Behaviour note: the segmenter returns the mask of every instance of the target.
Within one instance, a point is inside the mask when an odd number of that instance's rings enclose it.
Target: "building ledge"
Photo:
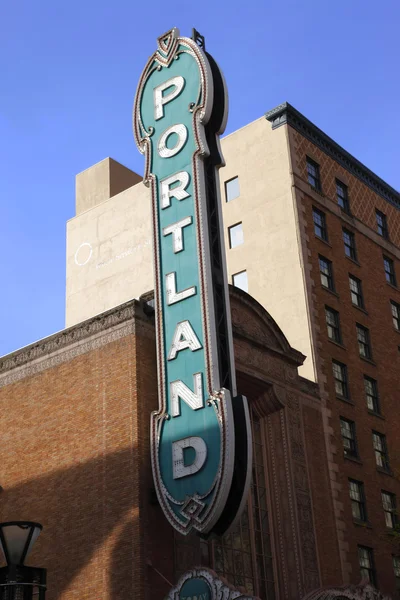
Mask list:
[[[286,102],[265,113],[265,118],[272,123],[272,130],[286,124],[292,127],[356,177],[376,193],[398,209],[400,209],[400,193],[388,184],[354,157],[292,106]]]

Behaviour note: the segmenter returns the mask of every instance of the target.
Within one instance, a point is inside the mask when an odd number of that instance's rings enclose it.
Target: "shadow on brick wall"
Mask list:
[[[48,585],[47,600],[78,598],[92,600],[128,600],[135,597],[143,597],[136,588],[135,584],[146,571],[146,563],[152,551],[151,547],[146,547],[146,558],[139,559],[145,543],[139,527],[149,528],[151,536],[159,529],[161,537],[171,535],[171,528],[167,525],[158,506],[151,506],[142,513],[145,520],[139,523],[138,508],[140,464],[134,448],[109,455],[101,456],[37,478],[32,472],[32,479],[10,489],[5,488],[0,496],[0,517],[1,521],[14,520],[35,520],[43,524],[44,528],[27,563],[48,569]],[[142,468],[142,493],[149,489],[150,468]],[[161,588],[164,594],[167,590],[164,584]],[[160,538],[154,541],[160,546]],[[18,463],[24,458],[16,457]],[[151,524],[146,523],[147,517]]]

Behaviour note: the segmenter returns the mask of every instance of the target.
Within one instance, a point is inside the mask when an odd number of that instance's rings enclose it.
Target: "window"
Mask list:
[[[367,518],[364,491],[364,487],[363,483],[355,480],[349,479],[349,490],[351,502],[352,514],[354,520],[366,522]]]
[[[321,283],[322,285],[332,291],[334,291],[334,286],[333,273],[332,262],[319,254],[319,263]]]
[[[393,556],[392,558],[393,562],[393,567],[394,573],[396,580],[396,589],[398,593],[400,590],[400,557]]]
[[[233,530],[222,537],[218,537],[213,541],[214,557],[213,569],[231,581],[233,585],[244,587],[247,594],[257,596],[266,600],[271,600],[275,597],[273,569],[273,561],[271,547],[271,535],[268,514],[264,456],[265,438],[262,423],[250,410],[252,423],[253,441],[253,469],[251,487],[248,504],[240,520]]]
[[[391,284],[395,286],[396,286],[396,280],[395,273],[394,264],[393,260],[385,256],[383,256],[384,266],[386,281]]]
[[[361,307],[359,308],[364,308],[364,303],[362,289],[361,280],[354,276],[349,273],[349,281],[351,296],[352,303],[356,306]]]
[[[225,182],[225,190],[226,202],[229,202],[240,196],[239,181],[238,177],[237,177]]]
[[[179,578],[184,572],[196,565],[207,566],[228,579],[237,587],[243,587],[248,595],[260,597],[266,600],[274,600],[275,596],[271,534],[267,496],[268,495],[264,458],[265,454],[266,436],[263,424],[250,407],[253,448],[253,465],[251,487],[246,506],[237,524],[226,535],[210,540],[204,540],[195,535],[184,536],[174,530],[175,570],[175,579]]]
[[[382,491],[382,501],[385,518],[385,522],[387,527],[393,530],[397,524],[396,502],[396,498],[395,494],[386,491]]]
[[[344,456],[349,457],[358,458],[358,452],[357,447],[355,427],[355,423],[340,416],[340,423],[341,433],[344,451]]]
[[[383,238],[388,239],[388,231],[386,215],[380,211],[376,209],[376,216],[377,228],[378,234],[382,236]]]
[[[364,386],[366,397],[367,402],[367,406],[369,410],[379,414],[380,412],[378,391],[377,382],[375,379],[369,377],[364,375]]]
[[[314,229],[315,235],[322,239],[326,241],[328,240],[328,236],[327,231],[325,214],[319,210],[313,207],[313,213]]]
[[[343,229],[343,236],[345,255],[353,260],[357,260],[355,241],[355,237],[353,233],[345,229]]]
[[[322,191],[321,190],[320,171],[318,163],[312,160],[311,158],[307,157],[307,178],[309,183],[312,187],[318,191]]]
[[[349,398],[347,378],[347,366],[337,361],[332,361],[333,372],[335,388],[336,395],[342,398],[347,399]]]
[[[243,244],[244,240],[242,223],[238,223],[238,224],[232,226],[228,228],[229,238],[229,242],[230,248],[234,248],[239,245]]]
[[[244,270],[232,276],[233,285],[241,289],[246,292],[248,292],[248,281],[247,272],[248,271]]]
[[[386,439],[386,435],[373,431],[372,434],[373,442],[373,446],[375,454],[376,462],[377,466],[387,471],[391,470],[390,469],[389,464],[389,459],[387,450]]]
[[[362,546],[358,546],[358,552],[361,577],[361,579],[367,579],[372,585],[376,585],[376,577],[373,556],[373,550],[370,548]]]
[[[393,323],[394,327],[396,330],[400,330],[400,306],[397,302],[391,301],[391,307]]]
[[[371,351],[369,332],[369,330],[360,324],[356,324],[357,337],[360,356],[364,358],[371,359],[372,354]]]
[[[347,186],[340,181],[336,179],[336,192],[338,205],[341,207],[344,212],[348,213],[350,212],[348,194],[348,190]]]
[[[341,337],[340,326],[339,313],[335,310],[329,307],[325,306],[326,322],[327,326],[327,330],[329,339],[337,343],[341,343]]]

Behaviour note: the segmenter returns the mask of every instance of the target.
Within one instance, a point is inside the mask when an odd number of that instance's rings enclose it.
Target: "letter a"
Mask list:
[[[202,347],[189,321],[187,320],[177,324],[172,341],[170,349],[168,355],[168,360],[172,360],[176,358],[177,353],[184,349],[188,348],[192,351],[198,350]]]

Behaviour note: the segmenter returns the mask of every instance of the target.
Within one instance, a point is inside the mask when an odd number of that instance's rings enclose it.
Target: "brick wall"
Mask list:
[[[386,282],[383,265],[383,253],[393,258],[397,270],[398,247],[379,237],[376,231],[375,207],[387,215],[391,241],[399,242],[400,216],[397,210],[297,132],[291,131],[295,159],[293,167],[298,201],[304,213],[306,225],[307,251],[306,261],[311,267],[311,315],[315,330],[320,384],[325,391],[327,412],[330,416],[326,429],[337,473],[332,475],[334,495],[337,503],[336,507],[338,534],[342,541],[342,558],[349,566],[349,581],[356,584],[360,579],[357,544],[373,548],[379,589],[392,595],[396,589],[391,556],[399,552],[396,537],[390,534],[385,525],[381,494],[381,489],[400,495],[399,467],[400,461],[398,394],[399,385],[400,337],[392,322],[390,299],[400,303],[400,291]],[[364,482],[368,520],[366,525],[354,524],[349,496],[348,478]],[[344,458],[339,416],[355,421],[360,458],[358,462]],[[372,444],[372,430],[386,434],[393,476],[377,470]],[[351,401],[346,402],[336,397],[332,372],[332,358],[347,365]],[[363,378],[364,374],[378,381],[382,417],[371,414],[367,409]],[[325,313],[326,305],[339,312],[343,344],[336,344],[328,340]],[[335,294],[321,287],[318,259],[319,254],[332,261],[335,286]],[[363,360],[359,355],[356,333],[356,322],[369,329],[372,348],[372,361]],[[307,154],[320,164],[322,195],[313,191],[307,182],[306,159]],[[335,177],[348,184],[351,216],[343,215],[336,202]],[[349,273],[362,280],[365,308],[364,312],[352,305],[349,287]],[[312,210],[314,206],[325,213],[328,232],[328,243],[314,235]],[[345,257],[342,234],[343,226],[354,233],[357,247],[357,262]]]

